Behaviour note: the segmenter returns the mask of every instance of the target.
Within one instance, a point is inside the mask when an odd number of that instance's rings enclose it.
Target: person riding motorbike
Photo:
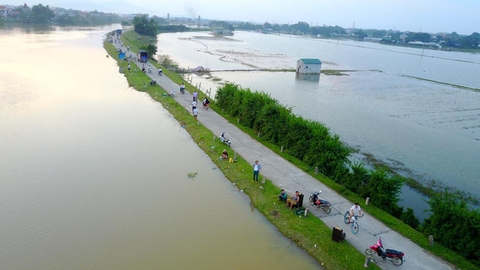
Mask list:
[[[207,97],[205,97],[205,99],[203,101],[203,107],[207,109],[208,109],[210,101],[209,101]]]

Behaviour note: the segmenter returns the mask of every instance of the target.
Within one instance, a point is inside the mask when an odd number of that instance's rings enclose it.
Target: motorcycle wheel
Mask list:
[[[323,205],[322,210],[328,214],[332,211],[331,210],[330,206],[324,206]]]
[[[398,257],[395,257],[391,259],[392,263],[397,266],[399,266],[403,264],[403,259]]]
[[[350,224],[348,222],[349,216],[349,214],[350,216],[349,211],[347,211],[344,216],[344,223],[346,224]]]
[[[369,248],[368,247],[365,251],[366,254],[369,255],[374,255],[376,253],[373,249]]]
[[[310,196],[309,201],[311,206],[315,205],[314,204],[314,202],[312,196]]]

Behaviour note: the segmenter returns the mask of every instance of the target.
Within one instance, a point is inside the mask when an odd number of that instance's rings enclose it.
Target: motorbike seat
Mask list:
[[[331,204],[329,202],[325,200],[319,199],[320,203],[323,204]]]
[[[403,252],[391,249],[386,249],[386,253],[396,255],[403,255]]]

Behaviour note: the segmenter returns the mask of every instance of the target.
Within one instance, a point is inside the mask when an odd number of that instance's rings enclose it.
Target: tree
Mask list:
[[[146,16],[144,15],[142,16],[136,16],[133,20],[134,30],[138,33],[144,35],[151,36],[155,37],[157,35],[158,31],[158,24],[152,19],[148,20]]]
[[[149,45],[145,47],[145,46],[140,49],[142,49],[148,52],[148,54],[153,60],[153,56],[157,53],[157,47],[155,45],[149,44]]]
[[[402,221],[413,228],[418,229],[420,223],[417,217],[415,216],[414,211],[413,209],[409,208],[408,207],[406,211],[402,213],[401,218]]]
[[[34,5],[31,10],[30,21],[30,22],[34,23],[45,24],[50,22],[55,16],[53,12],[49,7],[48,5],[46,6],[41,5],[43,4],[37,4],[39,5]]]
[[[356,31],[354,34],[354,36],[360,40],[363,40],[366,36],[367,38],[367,34],[362,31],[364,30],[359,29],[361,30]]]
[[[13,19],[15,22],[28,23],[30,22],[30,17],[31,9],[25,6],[19,6],[15,8],[14,7],[12,14]]]
[[[292,28],[293,29],[299,32],[306,34],[306,33],[310,33],[310,27],[308,23],[304,22],[298,22],[298,23],[291,26]]]
[[[470,210],[465,202],[457,194],[453,193],[447,189],[442,193],[431,197],[429,203],[432,214],[424,221],[423,228],[425,235],[433,235],[435,240],[461,255],[465,258],[469,260],[477,266],[480,266],[480,242],[477,240],[480,239],[480,214],[478,210]]]

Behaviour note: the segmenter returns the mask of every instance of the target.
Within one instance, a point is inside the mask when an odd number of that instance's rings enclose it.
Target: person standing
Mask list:
[[[131,66],[132,65],[128,64],[128,71],[131,71]]]
[[[198,95],[197,91],[195,90],[193,93],[193,101],[197,101]]]
[[[193,111],[194,120],[197,121],[198,111],[198,110],[195,106],[195,109]]]
[[[197,101],[194,99],[192,102],[192,113],[197,107]]]
[[[258,160],[257,159],[253,165],[252,164],[253,168],[253,180],[258,182],[259,171],[261,170],[261,165],[260,165]]]

